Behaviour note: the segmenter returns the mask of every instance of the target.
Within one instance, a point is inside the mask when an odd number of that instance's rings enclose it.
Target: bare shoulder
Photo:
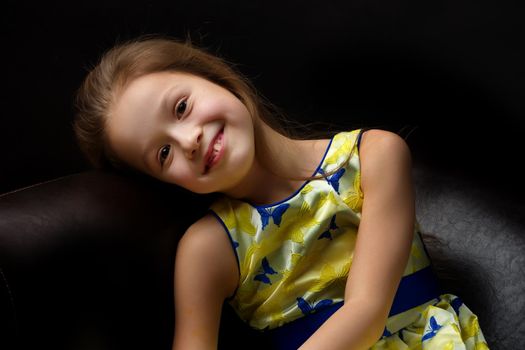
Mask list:
[[[368,163],[379,160],[385,160],[392,157],[398,160],[401,158],[410,158],[410,151],[408,145],[402,137],[395,133],[389,131],[377,129],[371,129],[363,132],[361,140],[359,153],[362,160],[368,162]]]
[[[364,190],[367,182],[372,182],[372,178],[378,181],[386,181],[385,175],[389,174],[393,176],[410,176],[412,163],[410,150],[405,140],[396,133],[384,130],[376,129],[370,129],[362,134],[359,152],[361,166],[362,186]]]
[[[212,214],[207,214],[189,227],[179,242],[177,250],[177,255],[176,264],[182,264],[190,268],[184,270],[191,273],[205,274],[206,280],[218,287],[224,288],[225,297],[230,296],[236,288],[238,281],[238,267],[234,251],[226,232],[220,222]]]
[[[207,214],[192,224],[186,231],[183,237],[184,240],[192,240],[202,239],[206,237],[206,241],[209,239],[217,239],[224,230],[222,226],[219,221],[210,214]]]
[[[188,246],[195,248],[199,248],[199,250],[207,251],[211,247],[216,247],[217,243],[221,247],[223,242],[228,242],[228,238],[220,222],[211,214],[207,214],[191,225],[186,231],[179,243],[179,249],[185,248]]]
[[[403,138],[397,134],[393,132],[385,130],[377,129],[371,129],[363,132],[361,140],[360,151],[362,152],[385,151],[392,148],[392,151],[397,152],[409,151],[408,146]]]

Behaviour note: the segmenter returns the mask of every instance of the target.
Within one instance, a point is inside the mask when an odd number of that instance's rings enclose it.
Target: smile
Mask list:
[[[221,129],[215,137],[210,144],[206,157],[206,160],[204,173],[206,173],[219,162],[224,152],[224,129]]]

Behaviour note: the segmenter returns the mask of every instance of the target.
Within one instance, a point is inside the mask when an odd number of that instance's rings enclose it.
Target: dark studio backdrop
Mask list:
[[[237,64],[237,68],[252,80],[263,95],[300,123],[327,122],[344,129],[376,127],[398,132],[405,138],[412,151],[415,167],[427,170],[423,174],[439,184],[425,195],[430,201],[448,209],[443,215],[463,219],[450,222],[446,234],[461,236],[462,224],[473,224],[467,233],[488,245],[488,265],[501,255],[495,240],[486,239],[499,228],[504,234],[500,239],[510,237],[510,231],[522,233],[525,204],[521,173],[525,124],[525,6],[503,1],[446,0],[434,2],[386,0],[340,1],[147,1],[137,4],[125,1],[83,1],[32,3],[8,0],[0,8],[0,23],[2,31],[2,74],[0,158],[0,194],[89,169],[75,142],[72,129],[74,95],[89,67],[93,66],[103,52],[118,42],[144,34],[162,34],[182,38],[190,36],[196,44]],[[47,288],[61,271],[86,277],[76,270],[61,267],[42,273],[42,290],[51,294],[62,286]],[[115,260],[134,261],[121,269],[128,272],[142,260],[126,257],[126,244],[116,249]],[[49,322],[42,334],[55,325],[75,321],[65,318],[59,322]],[[53,300],[61,299],[53,295],[40,310],[53,309]],[[514,256],[507,272],[519,265],[523,257]],[[140,306],[150,306],[144,300],[128,311],[140,314]],[[98,270],[87,263],[86,281]],[[509,333],[488,334],[492,340],[516,331],[509,326]],[[87,306],[109,299],[113,294],[94,299]],[[125,305],[129,297],[122,292],[117,305]],[[466,195],[465,202],[475,201],[475,205],[465,207],[459,198]],[[459,194],[439,197],[441,189]],[[14,227],[13,242],[21,237]],[[467,246],[470,242],[462,236],[457,238]],[[518,304],[509,314],[520,314]],[[482,225],[494,223],[485,233]],[[19,278],[25,282],[27,274],[19,273]],[[487,212],[487,220],[477,220]],[[51,318],[65,314],[57,311]],[[158,324],[148,319],[152,328]],[[468,259],[458,259],[464,265]],[[126,206],[122,212],[129,216]]]
[[[406,136],[416,164],[426,164],[440,171],[467,178],[501,194],[503,199],[522,190],[520,174],[525,126],[525,41],[524,6],[504,1],[492,2],[471,0],[430,2],[396,1],[271,2],[267,1],[173,1],[161,3],[149,1],[134,5],[125,1],[101,2],[30,3],[9,1],[3,7],[1,19],[3,30],[3,82],[0,149],[2,162],[0,169],[0,193],[88,169],[75,143],[71,129],[73,96],[88,68],[96,62],[100,54],[118,41],[149,33],[157,33],[180,37],[191,36],[196,43],[238,64],[238,68],[255,82],[260,91],[293,118],[303,122],[326,121],[348,128],[371,126],[397,131]]]

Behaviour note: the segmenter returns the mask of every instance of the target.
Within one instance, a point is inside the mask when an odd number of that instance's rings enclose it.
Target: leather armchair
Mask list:
[[[88,171],[56,179],[0,196],[0,349],[112,349],[170,349],[173,333],[173,269],[176,246],[180,235],[188,225],[205,212],[213,197],[202,197],[142,178],[131,178],[104,172]],[[417,217],[424,232],[431,232],[440,240],[439,244],[429,242],[427,247],[446,291],[460,296],[477,315],[491,349],[525,349],[525,327],[522,321],[525,302],[525,245],[523,204],[503,199],[463,180],[422,167],[415,167],[414,172],[417,200]],[[262,335],[252,331],[238,319],[229,308],[225,308],[220,334],[220,349],[238,348],[267,349]]]

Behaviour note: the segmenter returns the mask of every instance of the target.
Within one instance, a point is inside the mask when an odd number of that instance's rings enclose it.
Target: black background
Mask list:
[[[523,5],[504,1],[401,1],[397,0],[337,1],[173,1],[166,2],[144,2],[137,4],[125,1],[103,1],[51,3],[4,2],[1,13],[3,76],[0,157],[0,193],[88,169],[75,143],[71,128],[73,95],[89,68],[96,62],[101,53],[118,41],[149,33],[163,34],[183,38],[190,35],[195,43],[237,64],[237,68],[252,79],[261,92],[293,118],[303,122],[328,121],[349,129],[364,126],[373,126],[401,132],[412,149],[415,165],[430,165],[436,170],[463,176],[505,196],[514,195],[523,191],[520,174],[525,126],[525,26]]]

